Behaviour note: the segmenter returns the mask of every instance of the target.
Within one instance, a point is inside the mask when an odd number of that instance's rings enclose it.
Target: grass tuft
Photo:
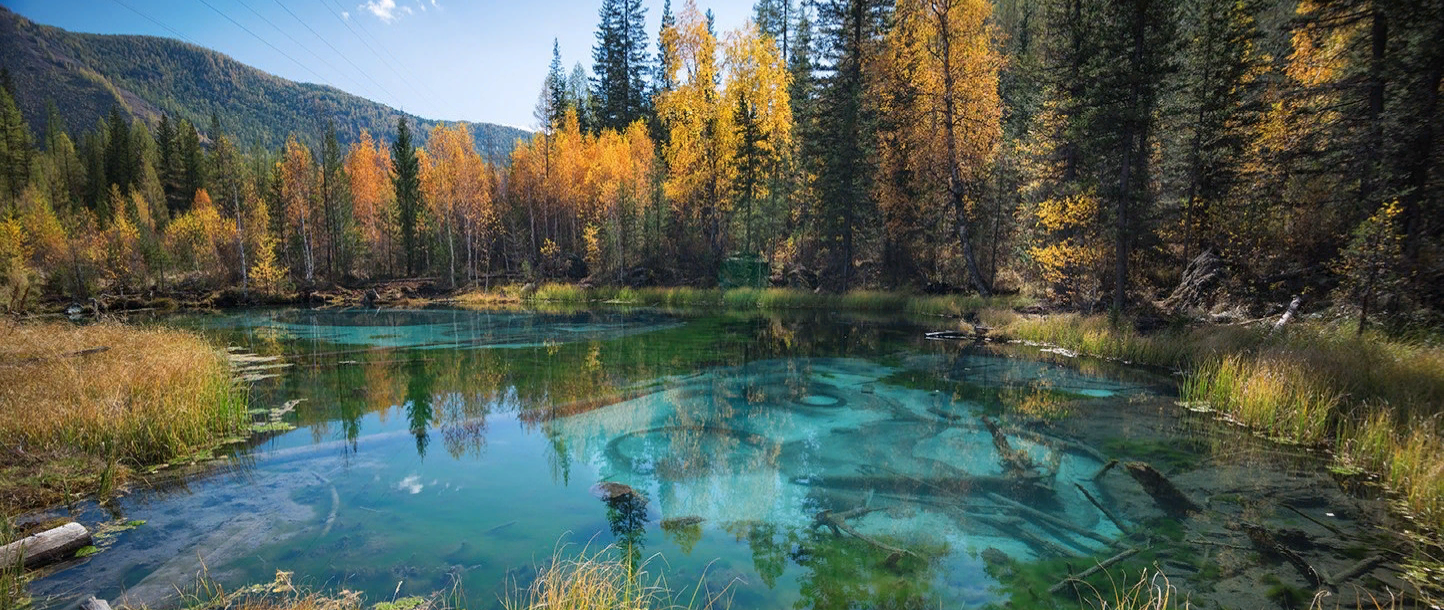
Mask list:
[[[526,590],[503,600],[505,610],[531,610],[554,609],[577,610],[645,610],[676,609],[709,610],[728,607],[730,600],[730,584],[720,592],[709,592],[701,582],[686,601],[677,597],[660,577],[651,577],[646,570],[646,563],[627,558],[628,554],[615,547],[608,547],[594,553],[583,550],[579,557],[564,557],[559,549]]]

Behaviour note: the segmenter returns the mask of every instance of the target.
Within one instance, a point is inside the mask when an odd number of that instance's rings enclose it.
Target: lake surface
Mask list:
[[[230,457],[192,477],[165,477],[103,507],[83,503],[72,511],[87,526],[144,519],[144,525],[103,538],[103,552],[32,583],[42,606],[67,607],[86,595],[162,607],[196,585],[198,572],[227,587],[270,580],[283,569],[301,586],[362,591],[370,603],[443,590],[463,592],[469,609],[492,608],[553,558],[608,548],[689,597],[696,590],[729,596],[732,608],[910,608],[1078,605],[1045,590],[1063,577],[1132,547],[1141,552],[1110,570],[1120,580],[1154,569],[1195,602],[1258,608],[1314,587],[1290,563],[1252,552],[1242,521],[1303,538],[1294,547],[1323,572],[1338,574],[1391,542],[1375,528],[1384,515],[1378,502],[1347,492],[1315,453],[1254,438],[1214,416],[1178,407],[1170,375],[1028,346],[928,340],[923,334],[948,322],[867,318],[821,313],[786,315],[608,310],[554,313],[429,310],[267,310],[170,318],[166,322],[197,329],[237,355],[252,391],[256,422],[289,424],[225,451]],[[1120,467],[1098,474],[1110,459],[1147,461],[1206,509],[1186,522],[1169,515]],[[1391,559],[1335,588],[1340,597],[1401,586]],[[825,519],[844,515],[837,533]]]

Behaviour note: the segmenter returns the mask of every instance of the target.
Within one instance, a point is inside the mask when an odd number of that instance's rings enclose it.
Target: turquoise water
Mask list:
[[[1179,586],[1216,591],[1227,578],[1187,549],[1187,536],[1160,513],[1125,474],[1096,475],[1109,458],[1147,459],[1199,497],[1269,498],[1306,471],[1305,488],[1331,485],[1317,458],[1264,443],[1174,406],[1168,376],[1042,352],[1035,348],[923,340],[924,326],[905,320],[852,319],[821,314],[776,317],[616,310],[567,313],[424,311],[269,310],[169,320],[201,331],[236,354],[276,356],[252,386],[253,407],[270,408],[300,400],[282,419],[297,428],[254,440],[202,474],[162,488],[137,490],[105,507],[77,506],[80,521],[145,520],[145,525],[107,539],[104,552],[33,583],[33,593],[58,608],[88,594],[155,607],[178,603],[177,591],[195,587],[198,572],[227,587],[270,581],[278,569],[294,573],[293,582],[319,589],[360,591],[372,602],[449,590],[472,608],[490,608],[529,583],[552,557],[599,551],[630,559],[686,597],[694,590],[727,595],[733,608],[984,607],[997,604],[1048,605],[1038,586],[1130,547],[1178,547],[1175,554],[1150,549],[1134,566],[1169,570]],[[1124,526],[1159,530],[1159,541],[1130,540],[1083,492],[1116,509]],[[815,526],[823,511],[856,514],[844,522],[863,537]],[[1315,494],[1334,504],[1346,501],[1335,486]],[[1251,564],[1231,577],[1259,580]]]

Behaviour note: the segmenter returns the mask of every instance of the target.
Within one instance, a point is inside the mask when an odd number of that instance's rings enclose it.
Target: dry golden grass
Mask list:
[[[689,599],[683,600],[676,597],[663,580],[649,576],[645,563],[626,559],[625,554],[613,546],[594,553],[583,550],[579,556],[572,558],[563,557],[560,548],[526,591],[502,601],[505,610],[661,610],[685,609],[708,610],[727,608],[730,604],[730,585],[717,592],[707,591],[701,582],[695,587]]]
[[[0,499],[0,510],[35,508],[35,502],[54,501],[53,494],[24,498],[25,489],[37,486],[89,493],[92,482],[108,487],[125,467],[154,464],[192,453],[241,428],[245,418],[243,396],[232,386],[226,357],[196,334],[176,330],[139,328],[110,323],[77,326],[66,323],[37,323],[0,326],[0,444],[6,448],[0,452],[0,486],[12,493]],[[67,473],[90,476],[79,480],[66,477]]]

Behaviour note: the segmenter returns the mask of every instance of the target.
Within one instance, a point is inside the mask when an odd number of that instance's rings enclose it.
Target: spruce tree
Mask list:
[[[419,163],[405,116],[398,119],[397,138],[392,147],[393,183],[396,195],[396,203],[407,275],[416,273],[419,254],[418,223],[422,208],[422,196],[420,188]]]
[[[646,109],[647,40],[645,29],[645,10],[640,0],[604,0],[599,12],[600,22],[596,33],[597,43],[593,50],[594,74],[592,95],[596,102],[597,128],[622,131],[634,121],[642,117]]]
[[[31,151],[31,139],[28,127],[9,88],[0,88],[0,133],[0,163],[0,172],[3,172],[4,187],[11,200],[19,197],[29,178]]]
[[[350,254],[350,229],[352,217],[352,208],[348,180],[343,165],[343,152],[338,140],[334,120],[328,118],[325,138],[322,145],[321,194],[326,236],[325,252],[328,277],[334,279],[349,272]]]
[[[831,0],[818,8],[826,59],[832,70],[823,80],[818,106],[816,148],[820,155],[818,181],[824,245],[830,252],[830,284],[843,292],[854,286],[853,268],[859,245],[858,227],[868,227],[875,207],[871,198],[872,154],[875,126],[871,112],[864,102],[865,82],[864,67],[888,16],[887,2],[880,0]]]
[[[132,151],[130,125],[118,105],[112,107],[107,120],[107,146],[105,156],[105,177],[106,185],[117,185],[124,193],[134,182],[136,162]]]
[[[569,105],[569,96],[568,78],[564,71],[559,48],[559,41],[554,38],[553,55],[543,87],[543,99],[545,107],[537,110],[544,115],[537,118],[544,122],[543,130],[549,132],[560,123]]]
[[[178,142],[177,153],[179,166],[180,188],[173,202],[172,215],[188,210],[193,203],[196,192],[206,187],[207,173],[200,141],[200,134],[190,120],[182,119],[177,126],[178,134]]]

